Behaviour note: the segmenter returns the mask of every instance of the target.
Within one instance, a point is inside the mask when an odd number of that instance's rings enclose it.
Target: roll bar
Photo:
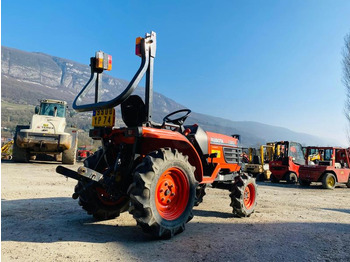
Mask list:
[[[145,74],[146,73],[145,101],[147,118],[147,122],[151,122],[152,114],[153,92],[153,67],[156,50],[156,33],[151,30],[151,33],[147,33],[144,38],[140,38],[140,46],[136,46],[136,53],[138,55],[142,58],[140,67],[124,91],[115,98],[108,101],[99,101],[98,92],[99,88],[101,85],[101,75],[104,69],[96,68],[96,57],[91,57],[90,59],[91,75],[89,80],[74,100],[72,108],[79,112],[92,111],[92,110],[101,109],[112,108],[120,104],[128,98],[133,92]],[[95,87],[95,103],[79,105],[78,104],[86,94],[90,91],[92,87]]]

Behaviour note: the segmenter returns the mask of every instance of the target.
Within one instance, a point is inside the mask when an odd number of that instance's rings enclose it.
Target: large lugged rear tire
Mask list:
[[[230,191],[231,191],[230,197],[231,199],[231,205],[233,209],[233,214],[238,217],[248,217],[255,211],[255,207],[257,203],[257,187],[255,179],[246,174],[242,174],[241,176],[237,178],[235,182],[232,186]]]
[[[90,186],[86,183],[79,181],[75,188],[75,193],[79,192],[79,205],[97,220],[104,220],[111,219],[115,218],[119,216],[121,212],[127,211],[129,207],[129,198],[126,196],[122,196],[117,199],[113,196],[109,195],[103,187],[99,185],[94,185]],[[107,167],[107,165],[103,157],[103,150],[99,150],[93,155],[88,158],[84,161],[84,166],[90,168],[99,172],[103,172]]]
[[[93,216],[96,220],[104,220],[113,219],[119,216],[121,212],[127,211],[129,206],[129,199],[126,197],[122,197],[117,200],[113,199],[113,197],[109,195],[103,187],[98,186],[94,185],[82,191],[82,192],[79,196],[79,205],[85,210],[86,210],[88,214]],[[84,188],[84,184],[79,181],[75,188],[75,192],[77,192]]]
[[[179,152],[176,149],[164,148],[151,153],[143,159],[142,163],[136,167],[133,177],[134,181],[130,186],[128,191],[130,195],[132,206],[130,212],[145,232],[149,233],[158,238],[169,238],[181,232],[185,229],[185,225],[193,216],[192,211],[196,195],[196,189],[197,183],[194,176],[194,172],[195,168],[188,162],[188,157]]]

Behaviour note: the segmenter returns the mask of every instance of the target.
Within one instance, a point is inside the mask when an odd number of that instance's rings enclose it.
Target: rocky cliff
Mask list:
[[[78,93],[87,82],[90,76],[90,67],[70,60],[56,57],[41,53],[32,53],[6,47],[2,47],[1,64],[1,71],[2,77],[1,82],[2,96],[2,100],[10,103],[21,104],[36,105],[40,99],[48,98],[61,99],[66,100],[70,105]],[[205,130],[223,133],[228,135],[235,134],[241,134],[242,142],[245,146],[253,146],[270,141],[285,140],[292,140],[307,144],[317,145],[325,143],[321,139],[311,135],[294,132],[285,128],[272,126],[254,122],[234,121],[196,113],[192,113],[191,116],[186,123],[197,123],[202,126]],[[153,108],[155,121],[160,122],[166,114],[185,107],[166,97],[158,93],[154,93],[154,103]],[[104,74],[103,79],[103,83],[102,98],[109,100],[119,94],[126,86],[128,82]],[[143,88],[137,88],[135,92],[144,98],[144,93]],[[8,116],[1,116],[7,118]]]

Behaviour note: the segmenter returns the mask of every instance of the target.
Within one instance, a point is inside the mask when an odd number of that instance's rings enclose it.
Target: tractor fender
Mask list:
[[[143,127],[142,132],[141,154],[146,155],[151,152],[159,149],[168,147],[171,148],[176,149],[183,154],[188,156],[188,160],[191,165],[195,167],[195,172],[194,172],[196,180],[200,183],[203,179],[203,168],[201,159],[193,145],[189,141],[185,136],[178,132],[166,129],[157,129],[153,128]]]

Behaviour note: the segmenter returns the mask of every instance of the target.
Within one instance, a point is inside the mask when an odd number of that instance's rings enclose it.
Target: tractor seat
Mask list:
[[[121,105],[121,112],[122,118],[127,127],[134,127],[141,126],[146,120],[146,107],[143,101],[139,96],[135,95],[130,95]]]

